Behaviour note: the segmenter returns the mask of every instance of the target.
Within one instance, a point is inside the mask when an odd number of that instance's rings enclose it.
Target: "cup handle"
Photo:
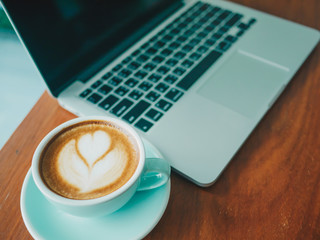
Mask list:
[[[169,164],[166,160],[159,158],[147,158],[145,164],[143,172],[140,178],[140,183],[137,190],[140,191],[148,190],[156,188],[161,186],[165,184],[168,180],[170,176],[171,168]]]

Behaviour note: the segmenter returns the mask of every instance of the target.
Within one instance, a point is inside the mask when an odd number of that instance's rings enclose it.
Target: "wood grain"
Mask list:
[[[311,54],[273,107],[266,115],[222,174],[214,185],[208,188],[200,188],[174,173],[172,177],[172,190],[167,210],[159,223],[145,239],[320,239],[320,93],[320,50],[318,46]],[[33,153],[40,140],[53,128],[65,121],[76,117],[60,107],[55,99],[53,99],[46,91],[0,152],[0,164],[1,168],[0,181],[0,239],[32,239],[22,220],[20,209],[20,193],[23,180],[30,166]],[[316,0],[234,0],[237,2],[320,30],[320,1]]]

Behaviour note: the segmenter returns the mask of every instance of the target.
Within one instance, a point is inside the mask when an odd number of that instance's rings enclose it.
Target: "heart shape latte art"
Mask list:
[[[89,166],[93,166],[93,164],[103,156],[109,149],[111,142],[111,140],[109,136],[106,132],[99,130],[100,131],[96,131],[92,134],[88,133],[81,136],[77,143],[77,147],[76,145],[78,151]]]
[[[66,182],[76,187],[82,193],[90,192],[108,186],[117,179],[121,177],[122,172],[127,161],[127,156],[121,148],[114,144],[112,144],[112,140],[108,133],[102,130],[98,130],[91,133],[86,133],[79,137],[71,140],[64,146],[60,152],[58,162],[58,167],[60,175]]]

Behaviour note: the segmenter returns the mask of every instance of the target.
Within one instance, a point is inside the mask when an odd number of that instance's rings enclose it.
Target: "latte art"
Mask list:
[[[87,122],[89,123],[72,126],[58,134],[48,145],[42,155],[42,163],[41,168],[43,177],[48,186],[57,193],[65,197],[75,199],[90,199],[100,197],[110,193],[119,188],[127,182],[133,174],[138,164],[138,157],[134,146],[127,135],[115,127],[104,122]]]
[[[125,167],[128,160],[126,154],[124,154],[125,149],[116,148],[109,151],[110,145],[110,137],[106,132],[100,131],[93,132],[95,133],[82,135],[79,140],[70,140],[62,149],[58,157],[58,169],[61,176],[69,183],[79,188],[80,192],[89,192],[108,185],[113,182],[121,176],[122,172]]]

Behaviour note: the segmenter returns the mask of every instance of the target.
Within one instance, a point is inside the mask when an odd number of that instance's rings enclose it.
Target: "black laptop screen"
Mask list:
[[[66,85],[66,82],[78,75],[84,70],[93,64],[98,59],[104,58],[108,62],[127,47],[131,44],[125,40],[146,28],[146,24],[152,22],[154,18],[159,16],[167,9],[181,1],[173,0],[118,0],[114,1],[98,0],[2,0],[3,4],[12,20],[17,30],[51,91],[54,95],[58,94],[62,85]]]

